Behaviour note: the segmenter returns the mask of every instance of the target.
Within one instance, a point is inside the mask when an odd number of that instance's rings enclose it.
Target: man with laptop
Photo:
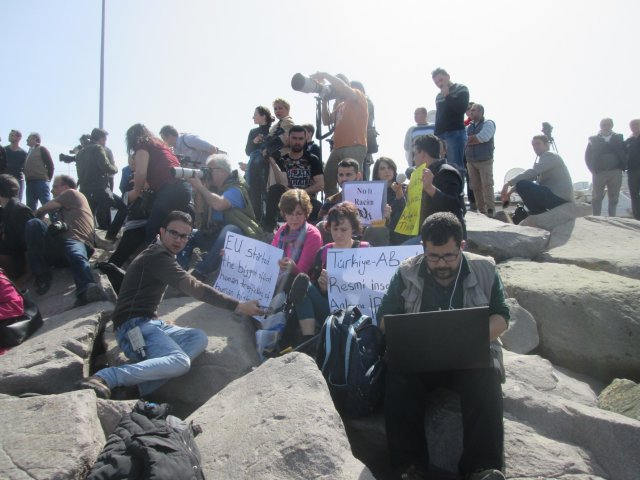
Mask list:
[[[462,225],[453,213],[439,212],[428,217],[420,230],[425,253],[403,261],[392,279],[378,312],[387,340],[387,370],[384,408],[387,434],[391,460],[403,479],[428,479],[429,458],[424,426],[426,393],[439,387],[449,388],[460,395],[463,424],[463,452],[458,466],[463,478],[471,480],[503,480],[503,414],[501,380],[501,354],[497,338],[507,329],[509,314],[501,281],[493,259],[465,252]],[[437,345],[449,346],[433,356]],[[449,322],[458,322],[461,326],[451,330]],[[479,350],[473,346],[482,345]]]

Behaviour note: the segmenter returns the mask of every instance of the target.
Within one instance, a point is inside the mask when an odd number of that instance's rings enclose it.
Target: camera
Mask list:
[[[284,147],[284,143],[280,136],[284,133],[284,129],[280,127],[275,131],[271,134],[264,138],[262,145],[262,149],[266,150],[267,155],[277,160],[280,158],[280,150]]]
[[[336,97],[334,86],[322,84],[300,73],[296,73],[291,80],[291,85],[294,90],[306,93],[314,93],[324,99],[331,99]]]
[[[551,140],[553,139],[552,135],[553,127],[550,123],[546,122],[543,122],[542,125],[542,130],[541,130],[545,136],[546,136]]]
[[[172,173],[174,178],[186,180],[191,179],[198,178],[202,180],[206,181],[211,179],[211,169],[207,167],[196,169],[189,168],[183,167],[172,167]]]
[[[69,230],[68,226],[65,222],[57,220],[57,221],[52,222],[48,227],[48,231],[51,235],[56,236]]]
[[[79,151],[90,143],[90,134],[84,134],[79,138],[80,144],[68,151],[70,155],[63,154],[59,154],[59,160],[64,163],[72,163],[76,161],[76,156]]]
[[[175,154],[179,161],[181,166],[190,169],[195,169],[199,168],[199,163],[195,161],[192,160],[190,156],[186,155]]]

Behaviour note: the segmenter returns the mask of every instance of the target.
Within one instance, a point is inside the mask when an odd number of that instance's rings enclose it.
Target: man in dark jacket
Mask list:
[[[19,202],[17,198],[19,191],[19,182],[11,175],[3,173],[0,177],[0,229],[0,265],[12,280],[16,280],[26,272],[26,253],[27,247],[24,234],[26,222],[35,217],[33,213],[26,205]]]
[[[625,142],[627,150],[628,164],[628,181],[629,193],[631,198],[633,215],[635,219],[640,220],[640,119],[635,119],[630,122],[631,136]]]
[[[585,156],[586,164],[592,174],[592,201],[593,215],[600,216],[606,186],[608,199],[608,216],[615,217],[622,180],[622,171],[626,169],[626,163],[625,146],[622,134],[617,134],[612,131],[614,125],[612,119],[606,118],[600,121],[600,131],[597,135],[590,137]]]

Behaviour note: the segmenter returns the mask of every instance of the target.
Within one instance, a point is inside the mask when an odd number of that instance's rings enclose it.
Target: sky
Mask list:
[[[296,123],[315,123],[314,95],[293,91],[289,83],[294,73],[339,72],[363,83],[375,107],[380,155],[389,156],[404,168],[403,140],[418,105],[434,110],[437,91],[429,73],[438,66],[449,70],[452,81],[466,84],[472,100],[484,104],[486,116],[497,124],[494,172],[498,191],[509,168],[529,168],[536,158],[529,143],[545,121],[551,123],[557,148],[569,168],[574,182],[591,180],[583,159],[588,137],[598,132],[600,118],[612,117],[615,131],[629,135],[629,120],[640,117],[640,64],[635,53],[640,2],[632,0],[562,2],[545,0],[427,1],[328,0],[315,2],[237,0],[106,0],[104,128],[110,133],[107,144],[113,151],[119,168],[126,165],[125,132],[133,123],[143,123],[156,133],[167,123],[182,131],[196,134],[229,153],[233,165],[246,160],[244,148],[255,108],[282,96],[291,103],[291,114]],[[10,129],[22,130],[24,149],[29,132],[39,132],[55,158],[78,144],[79,136],[98,126],[101,10],[101,0],[1,0],[3,73],[0,77],[0,137],[6,146]],[[75,167],[56,162],[57,172],[75,175]],[[326,142],[324,160],[329,156]]]

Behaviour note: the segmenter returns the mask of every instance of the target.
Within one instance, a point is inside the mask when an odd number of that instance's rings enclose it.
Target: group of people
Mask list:
[[[121,196],[113,193],[113,176],[118,170],[106,145],[107,132],[95,128],[75,157],[79,182],[66,175],[54,176],[51,158],[37,134],[30,135],[28,154],[19,147],[21,132],[11,131],[10,144],[0,154],[0,196],[2,231],[0,242],[0,265],[17,278],[32,273],[37,294],[47,293],[52,281],[50,266],[70,266],[76,286],[77,305],[102,299],[102,293],[95,283],[89,261],[95,246],[95,226],[106,230],[106,238],[118,242],[109,262],[117,267],[128,266],[119,286],[117,304],[112,318],[119,346],[133,364],[102,369],[79,384],[108,399],[114,389],[138,386],[140,396],[147,396],[170,378],[187,373],[192,360],[206,349],[207,335],[200,330],[169,325],[157,317],[157,310],[168,284],[204,302],[246,315],[265,315],[257,301],[239,302],[210,287],[220,266],[222,245],[228,231],[263,240],[282,250],[278,288],[288,291],[296,275],[309,275],[307,294],[295,301],[296,344],[309,344],[328,314],[326,258],[328,249],[408,244],[422,244],[424,253],[403,262],[391,280],[378,313],[383,325],[384,315],[483,306],[490,307],[490,340],[495,342],[508,325],[509,315],[501,280],[491,259],[464,252],[466,238],[464,188],[466,176],[476,197],[472,207],[489,216],[494,215],[493,172],[495,123],[485,118],[483,105],[469,102],[469,88],[452,82],[446,70],[436,68],[431,75],[438,90],[434,124],[426,108],[415,109],[416,125],[408,130],[404,145],[409,165],[406,184],[392,158],[380,157],[373,164],[369,142],[373,107],[360,82],[349,82],[345,76],[318,72],[310,78],[331,86],[332,98],[322,98],[322,119],[333,131],[332,151],[324,165],[312,126],[295,124],[287,101],[278,97],[273,103],[274,116],[268,107],[257,106],[246,145],[247,163],[240,163],[241,172],[232,168],[229,157],[217,147],[195,135],[180,133],[171,125],[163,126],[158,137],[142,124],[132,125],[125,134],[129,165],[122,170]],[[426,479],[429,461],[423,425],[425,392],[442,385],[460,393],[463,419],[464,450],[459,467],[467,479],[504,479],[501,373],[493,368],[410,374],[389,371],[386,384],[385,415],[391,460],[403,479]],[[550,150],[549,138],[538,134],[531,142],[538,159],[533,167],[512,179],[501,189],[504,202],[516,191],[532,215],[574,200],[571,179],[562,159]],[[618,174],[602,173],[627,167],[615,156],[622,151],[637,193],[640,174],[640,121],[631,122],[634,136],[623,145],[605,121],[600,134],[590,139],[586,161],[601,184],[615,183]],[[364,179],[387,182],[383,222],[363,228],[358,207],[343,199],[343,184]],[[19,203],[24,183],[19,165],[24,164],[28,205]]]

